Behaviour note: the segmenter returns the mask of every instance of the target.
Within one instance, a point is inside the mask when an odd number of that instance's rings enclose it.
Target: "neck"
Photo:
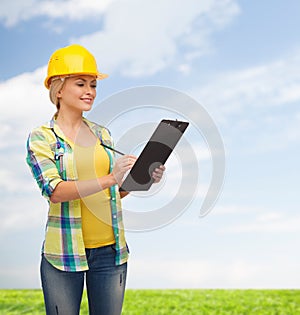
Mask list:
[[[56,120],[59,126],[63,129],[73,130],[77,130],[80,126],[82,122],[82,112],[72,112],[68,111],[67,113],[62,109],[61,108],[57,114],[57,116]]]
[[[82,117],[82,113],[78,114],[74,113],[66,112],[59,110],[59,113],[57,115],[56,121],[62,131],[66,137],[72,141],[72,142],[82,146],[90,146],[95,145],[96,141],[96,137],[92,133],[87,125],[83,121]]]

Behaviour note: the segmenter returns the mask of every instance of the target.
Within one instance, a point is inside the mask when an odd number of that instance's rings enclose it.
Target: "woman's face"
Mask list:
[[[58,92],[57,96],[60,102],[60,108],[66,110],[66,109],[74,111],[74,110],[79,111],[89,111],[92,107],[94,100],[96,96],[96,92],[97,82],[95,77],[90,75],[77,75],[66,78],[66,80],[61,91]]]

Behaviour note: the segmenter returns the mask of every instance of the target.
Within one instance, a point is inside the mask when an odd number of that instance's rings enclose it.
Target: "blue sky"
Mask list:
[[[1,201],[0,243],[2,248],[0,267],[0,288],[39,288],[39,256],[48,206],[40,195],[25,163],[25,141],[30,130],[50,118],[54,111],[42,83],[46,73],[46,65],[52,52],[58,48],[73,43],[83,44],[96,55],[99,69],[111,76],[99,84],[97,103],[125,89],[148,85],[169,87],[187,94],[204,107],[215,122],[224,142],[226,158],[226,175],[222,192],[213,209],[204,217],[199,218],[199,211],[208,185],[211,165],[203,139],[197,139],[196,131],[192,129],[185,139],[190,142],[198,159],[199,182],[196,196],[181,216],[166,226],[150,232],[127,232],[127,238],[131,251],[128,281],[128,287],[135,288],[300,288],[300,256],[298,251],[300,238],[299,191],[300,93],[300,71],[299,1],[239,1],[235,0],[213,1],[163,1],[155,3],[148,1],[114,0],[97,3],[79,0],[63,1],[0,1],[0,33],[2,44],[0,55],[1,129],[0,138],[0,191]],[[124,201],[124,206],[139,211],[151,210],[168,201],[167,197],[180,199],[185,192],[176,192],[178,159],[174,158],[167,167],[167,178],[164,188],[153,196],[140,199],[133,196]],[[137,112],[124,113],[110,125],[111,131],[117,140],[131,123],[138,125],[141,116],[146,123],[169,113],[163,112]],[[185,167],[180,171],[188,176],[194,176],[192,167]],[[183,105],[181,114],[192,115],[189,109]],[[101,122],[101,112],[96,118]]]

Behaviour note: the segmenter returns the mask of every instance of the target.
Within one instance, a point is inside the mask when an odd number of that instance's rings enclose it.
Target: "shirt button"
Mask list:
[[[114,220],[116,218],[118,217],[115,215],[113,215]]]

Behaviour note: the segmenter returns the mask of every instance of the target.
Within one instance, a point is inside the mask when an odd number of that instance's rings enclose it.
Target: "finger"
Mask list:
[[[160,175],[161,176],[163,174],[164,170],[160,168],[156,168],[154,171],[154,173]]]
[[[161,181],[161,177],[152,176],[154,177],[152,177],[154,181],[154,183],[157,183]]]
[[[134,163],[136,160],[137,159],[133,156],[129,156],[127,155],[125,156],[124,156],[118,159],[117,162],[120,164],[118,165],[122,165],[122,166]]]
[[[162,173],[154,171],[152,174],[152,177],[155,179],[161,179],[162,177]]]
[[[131,155],[126,155],[121,158],[119,158],[123,160],[121,161],[126,165],[132,165],[136,162],[137,158],[135,156]]]
[[[127,159],[125,158],[135,160],[138,158],[136,156],[132,155],[125,155],[122,157],[121,158]]]
[[[157,174],[153,174],[153,178],[156,179],[160,180],[162,177],[162,175],[155,173]]]

